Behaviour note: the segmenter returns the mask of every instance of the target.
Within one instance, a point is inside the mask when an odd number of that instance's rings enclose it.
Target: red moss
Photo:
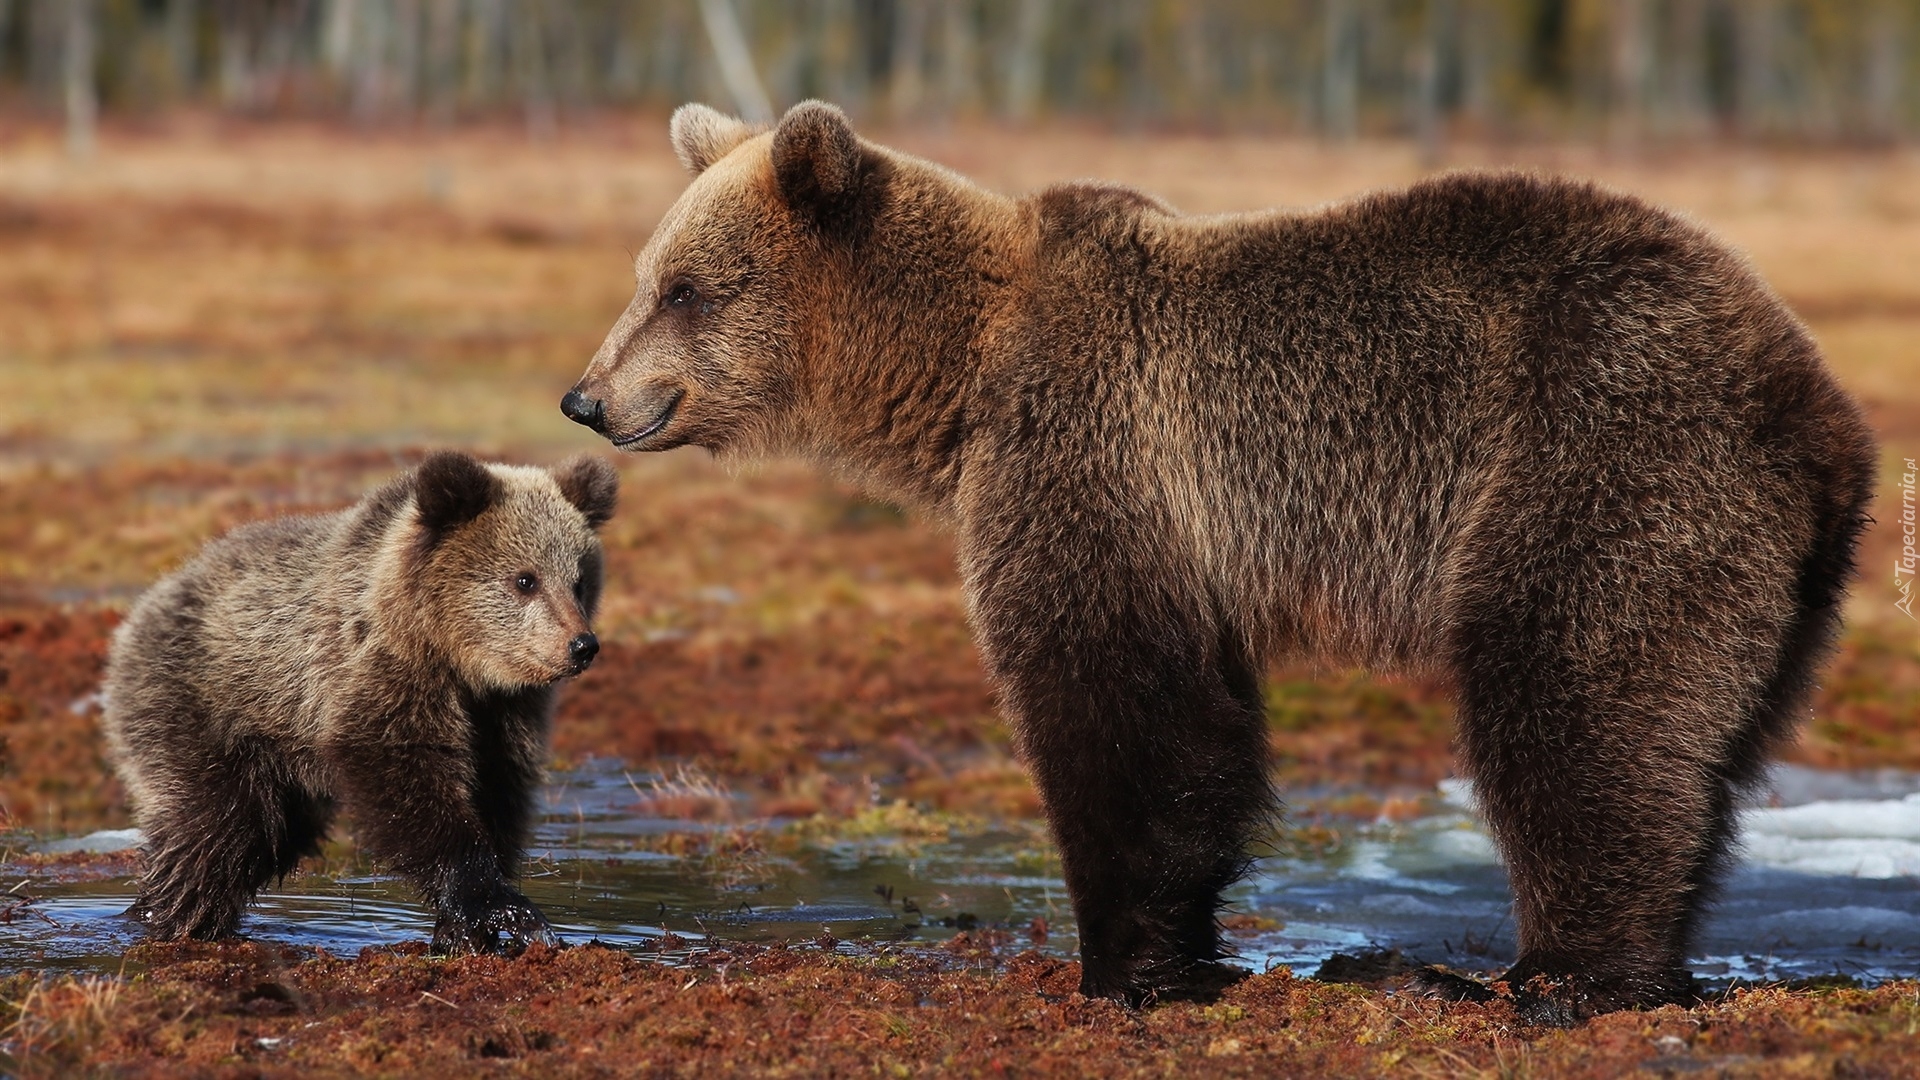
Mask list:
[[[695,968],[669,967],[603,948],[533,949],[520,958],[427,959],[417,950],[368,950],[352,960],[257,945],[140,947],[128,957],[145,971],[119,987],[16,978],[0,988],[13,1020],[14,1064],[23,1075],[51,1075],[79,1063],[118,1074],[165,1076],[236,1070],[272,1076],[344,1071],[426,1076],[502,1070],[547,1076],[923,1074],[1321,1076],[1490,1073],[1600,1078],[1636,1071],[1762,1070],[1772,1074],[1896,1075],[1920,1052],[1914,983],[1825,993],[1745,991],[1700,1007],[1608,1016],[1569,1032],[1527,1028],[1506,1005],[1449,1004],[1273,974],[1250,977],[1210,1004],[1172,1003],[1137,1012],[1077,995],[1078,964],[969,939],[955,949],[962,957],[880,951],[852,957],[781,947],[731,947],[706,953]]]

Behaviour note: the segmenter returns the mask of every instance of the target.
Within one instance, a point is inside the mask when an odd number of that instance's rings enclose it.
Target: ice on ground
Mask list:
[[[38,850],[47,854],[72,854],[76,853],[105,854],[134,850],[144,844],[144,836],[138,828],[129,828],[114,830],[101,830],[83,836],[49,841],[39,846]]]
[[[1741,814],[1745,861],[1749,864],[1819,874],[1881,879],[1920,875],[1920,793],[1896,800],[1870,799],[1820,800],[1796,806],[1755,808]]]
[[[1694,963],[1707,977],[1774,979],[1840,973],[1870,979],[1920,975],[1920,894],[1912,879],[1920,876],[1920,775],[1899,772],[1831,773],[1787,765],[1773,774],[1763,803],[1741,811],[1742,857],[1701,929]],[[1286,925],[1244,947],[1248,955],[1310,971],[1342,935],[1400,949],[1419,960],[1498,970],[1515,958],[1510,890],[1492,841],[1479,821],[1471,783],[1453,778],[1440,784],[1441,812],[1403,824],[1377,823],[1329,857],[1266,860],[1238,906],[1280,919]]]

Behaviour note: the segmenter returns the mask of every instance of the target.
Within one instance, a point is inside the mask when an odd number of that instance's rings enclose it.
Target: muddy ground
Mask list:
[[[26,852],[39,839],[128,823],[124,797],[102,760],[94,697],[110,629],[136,592],[219,530],[275,513],[337,507],[438,445],[535,462],[603,447],[559,418],[555,404],[626,299],[628,256],[682,184],[656,117],[608,119],[532,151],[518,132],[481,129],[425,136],[237,125],[187,116],[108,133],[98,162],[75,167],[25,121],[0,121],[0,810],[10,831],[0,891],[50,867]],[[1343,1075],[1617,1075],[1630,1069],[1724,1075],[1914,1075],[1920,987],[1757,989],[1689,1009],[1605,1018],[1571,1033],[1525,1029],[1501,1006],[1443,1005],[1268,973],[1209,1005],[1169,1004],[1135,1013],[1073,995],[1073,965],[1035,953],[1019,931],[971,934],[944,950],[800,940],[785,949],[713,945],[688,967],[587,947],[508,960],[430,961],[410,945],[349,958],[289,952],[271,944],[134,950],[121,978],[57,979],[19,972],[0,982],[0,1053],[25,1074],[479,1073],[1155,1073]],[[827,831],[878,801],[1023,822],[1038,812],[969,643],[947,537],[791,463],[738,472],[687,452],[622,460],[624,506],[608,531],[610,587],[598,664],[566,691],[553,745],[561,764],[611,756],[642,770],[694,769],[744,796],[748,815],[817,821]],[[1911,156],[1709,151],[1674,160],[1612,161],[1572,149],[1463,148],[1461,165],[1502,161],[1595,174],[1690,211],[1738,242],[1803,313],[1880,430],[1889,467],[1920,448],[1920,164]],[[1418,175],[1411,147],[982,131],[901,134],[899,141],[1011,191],[1082,174],[1128,179],[1195,211],[1315,202]],[[1443,687],[1340,671],[1277,670],[1269,675],[1273,745],[1296,839],[1416,806],[1449,771],[1450,710]],[[1892,605],[1893,532],[1885,509],[1864,550],[1848,634],[1792,758],[1821,768],[1920,768],[1920,638]],[[125,859],[76,861],[71,873],[131,875]],[[29,887],[0,907],[0,918],[33,918]],[[693,821],[720,811],[694,797],[675,812]]]

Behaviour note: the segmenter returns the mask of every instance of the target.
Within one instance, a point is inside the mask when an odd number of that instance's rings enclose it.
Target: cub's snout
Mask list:
[[[569,656],[572,666],[572,673],[576,675],[582,673],[591,665],[599,650],[597,638],[592,632],[585,632],[572,639],[569,645]]]

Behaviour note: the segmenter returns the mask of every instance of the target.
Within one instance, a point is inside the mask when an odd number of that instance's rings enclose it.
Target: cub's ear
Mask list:
[[[860,178],[861,146],[845,114],[837,107],[814,99],[792,106],[776,127],[772,142],[772,161],[780,189],[791,207],[819,212],[844,202],[854,193]]]
[[[497,500],[503,490],[500,481],[476,459],[462,452],[440,451],[429,455],[414,473],[415,495],[421,524],[432,533],[443,532],[475,519]]]
[[[745,123],[702,104],[692,103],[679,107],[670,119],[670,139],[676,155],[690,174],[696,177],[752,135],[754,130]]]
[[[597,529],[613,515],[617,500],[618,478],[616,470],[602,458],[582,454],[569,459],[550,471],[565,498],[585,516],[590,527]]]

